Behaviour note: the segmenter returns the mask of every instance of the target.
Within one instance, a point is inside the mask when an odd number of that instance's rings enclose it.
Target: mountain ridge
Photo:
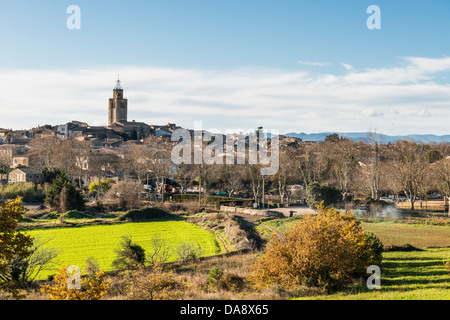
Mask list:
[[[291,137],[300,138],[304,141],[324,141],[327,136],[331,134],[337,133],[339,137],[343,137],[351,139],[355,141],[364,141],[368,139],[369,132],[328,132],[310,133],[310,134],[302,132],[300,133],[291,132],[284,134],[284,136]],[[403,135],[388,135],[377,133],[381,138],[381,143],[394,143],[399,140],[411,140],[417,142],[429,143],[433,143],[450,142],[450,135],[419,134]]]

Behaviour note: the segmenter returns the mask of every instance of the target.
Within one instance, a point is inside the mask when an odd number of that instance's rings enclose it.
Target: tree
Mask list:
[[[355,151],[353,147],[353,142],[349,140],[345,139],[337,142],[330,145],[329,153],[329,157],[331,164],[331,171],[336,182],[337,187],[341,190],[343,199],[345,201],[350,190],[351,184],[353,180],[355,170],[357,163],[355,159]]]
[[[133,300],[173,300],[181,298],[181,292],[172,289],[176,283],[173,279],[173,271],[165,272],[163,270],[162,264],[155,264],[150,272],[140,269],[136,272],[127,276],[128,287],[127,290],[127,298]]]
[[[446,200],[446,204],[450,198],[450,159],[444,158],[432,164],[432,169],[435,184],[436,188],[441,192]],[[448,214],[450,217],[450,207],[449,205]]]
[[[432,163],[436,162],[442,159],[442,157],[441,153],[437,150],[433,149],[434,150],[428,150],[430,151],[426,152],[425,157],[424,155],[426,161],[431,164]]]
[[[116,166],[120,166],[120,159],[114,151],[106,149],[102,149],[98,150],[90,150],[88,157],[88,169],[91,175],[97,178],[99,190],[98,188],[97,199],[100,200],[101,194],[101,180],[109,174],[113,173],[117,170]]]
[[[143,186],[137,182],[127,181],[120,181],[117,183],[113,184],[105,196],[105,201],[120,208],[124,208],[131,209],[139,207],[141,203],[140,195],[143,190]]]
[[[48,294],[51,300],[99,300],[107,293],[110,283],[104,279],[104,274],[102,270],[90,277],[83,277],[81,273],[79,274],[80,278],[80,288],[71,288],[67,285],[75,274],[76,270],[68,273],[68,266],[63,265],[58,271],[53,280],[53,285],[41,285],[41,292]]]
[[[288,185],[294,182],[295,176],[294,177],[295,159],[295,153],[291,150],[285,150],[280,153],[279,163],[280,163],[278,172],[272,177],[276,185],[276,188],[280,196],[280,200],[283,205],[286,201],[289,205],[289,195]]]
[[[335,206],[342,201],[342,193],[337,189],[331,186],[325,186],[315,182],[308,185],[306,189],[306,196],[307,194],[306,202],[310,208],[317,208],[317,205],[321,203],[326,207],[331,206]]]
[[[16,292],[13,288],[9,288],[10,277],[10,266],[13,261],[19,259],[26,259],[30,255],[32,251],[31,249],[33,242],[32,238],[28,235],[17,231],[18,223],[25,213],[26,209],[21,203],[21,198],[17,197],[14,201],[9,200],[4,203],[0,203],[0,283],[0,287],[10,291],[16,296]]]
[[[248,165],[247,168],[247,179],[249,180],[251,189],[253,194],[255,203],[259,205],[260,201],[260,198],[262,194],[263,182],[263,177],[260,173],[260,168],[262,168],[258,165]]]
[[[243,185],[243,169],[242,165],[227,164],[219,165],[219,179],[222,185],[223,189],[227,192],[229,197],[232,197],[233,194],[241,190]]]
[[[194,177],[194,165],[190,164],[186,164],[182,163],[183,164],[174,165],[175,170],[174,177],[176,181],[180,187],[180,193],[184,195],[187,191],[187,187]]]
[[[325,137],[324,141],[326,142],[330,142],[334,143],[339,141],[340,139],[339,135],[336,133],[332,133],[334,134],[330,134]]]
[[[313,145],[306,145],[302,153],[298,159],[298,169],[301,175],[302,181],[305,188],[307,188],[310,183],[316,182],[320,183],[325,174],[328,170],[329,164],[324,154],[320,149],[321,146],[318,143]]]
[[[424,160],[423,149],[414,142],[404,141],[399,141],[394,145],[393,158],[391,164],[391,169],[392,177],[400,187],[401,189],[409,199],[411,206],[411,210],[414,211],[414,206],[417,196],[426,192],[427,186],[428,163]]]
[[[45,200],[46,203],[51,206],[52,209],[60,213],[66,212],[70,210],[82,210],[85,205],[85,201],[80,191],[76,190],[65,174],[59,174],[55,179],[47,192]]]
[[[116,183],[116,181],[112,179],[107,179],[100,182],[100,190],[101,194],[104,194],[108,192],[112,186],[112,185]],[[90,195],[96,197],[98,194],[99,187],[98,182],[99,181],[96,181],[89,184],[89,189]]]
[[[367,142],[370,147],[372,155],[371,156],[371,160],[370,171],[368,175],[368,183],[371,194],[372,199],[379,200],[379,196],[381,176],[381,166],[380,162],[381,158],[381,150],[380,146],[382,141],[382,135],[376,133],[376,131],[370,131],[367,138]]]
[[[118,249],[116,251],[116,255],[117,255],[116,259],[112,263],[113,267],[117,269],[129,269],[127,268],[134,269],[143,266],[146,260],[145,251],[141,246],[137,244],[132,241],[132,237],[128,235],[123,236]]]
[[[38,237],[33,239],[33,243],[30,249],[31,254],[24,258],[16,258],[17,264],[18,267],[14,270],[15,274],[13,278],[15,277],[15,281],[29,282],[30,283],[34,281],[39,274],[43,271],[50,270],[54,270],[54,268],[58,263],[57,258],[60,252],[55,248],[46,246],[51,239],[43,239]]]
[[[148,255],[148,259],[147,259],[151,264],[164,263],[173,255],[173,252],[171,248],[165,239],[162,238],[160,234],[156,234],[152,236],[152,237],[150,245],[150,252]]]
[[[292,288],[304,284],[329,290],[336,290],[350,285],[354,278],[364,276],[369,265],[380,265],[382,245],[374,236],[365,234],[363,229],[350,213],[340,214],[337,210],[320,206],[317,216],[306,216],[295,225],[290,231],[277,234],[273,234],[265,253],[251,268],[250,280],[257,289],[261,289],[273,284],[279,284],[287,288]]]

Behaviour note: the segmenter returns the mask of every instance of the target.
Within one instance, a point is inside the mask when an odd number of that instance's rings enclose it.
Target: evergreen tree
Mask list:
[[[45,201],[54,210],[61,213],[70,210],[81,210],[84,208],[85,202],[82,195],[72,184],[65,174],[61,173],[60,172],[54,180],[47,193]]]

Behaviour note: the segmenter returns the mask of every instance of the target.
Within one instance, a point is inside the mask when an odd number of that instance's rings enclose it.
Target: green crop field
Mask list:
[[[76,265],[82,269],[85,265],[85,262],[88,257],[94,257],[99,263],[101,268],[105,271],[112,270],[111,263],[115,259],[116,255],[115,251],[121,241],[121,237],[125,235],[131,235],[133,241],[142,246],[148,253],[152,237],[155,233],[161,235],[173,249],[174,253],[168,261],[173,261],[177,258],[176,249],[177,245],[184,242],[197,242],[201,247],[204,252],[203,256],[208,256],[222,253],[222,247],[219,241],[214,234],[195,225],[183,221],[167,220],[156,220],[151,222],[130,223],[107,225],[100,225],[71,228],[67,227],[63,228],[42,229],[29,231],[26,232],[34,237],[39,237],[45,239],[52,239],[46,246],[58,248],[61,251],[59,257],[61,264]],[[40,275],[39,278],[43,278],[54,272],[48,272]]]

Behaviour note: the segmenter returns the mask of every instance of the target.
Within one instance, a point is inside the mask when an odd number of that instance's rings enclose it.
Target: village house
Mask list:
[[[42,183],[44,180],[44,175],[42,171],[41,170],[25,168],[18,168],[9,173],[9,178],[8,183],[29,182],[36,183],[34,184]]]

